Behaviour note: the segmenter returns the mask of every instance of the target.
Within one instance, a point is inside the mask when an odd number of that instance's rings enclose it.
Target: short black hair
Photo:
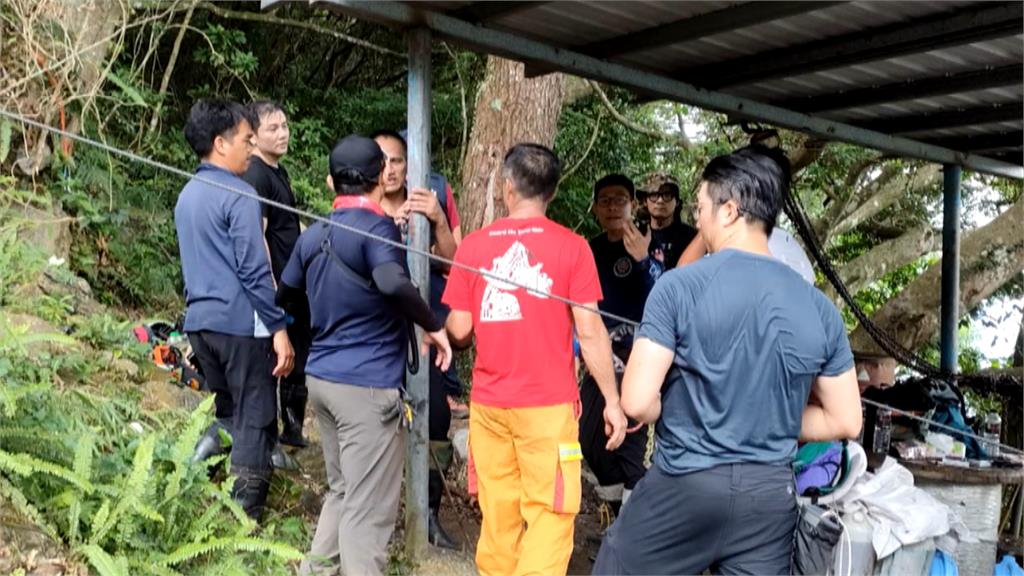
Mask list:
[[[391,138],[400,142],[404,150],[408,153],[408,148],[406,139],[397,131],[388,129],[380,129],[370,134],[369,139],[375,140],[379,137]]]
[[[758,145],[752,145],[712,159],[702,173],[700,181],[707,182],[707,193],[716,207],[730,200],[735,200],[741,213],[747,220],[760,223],[766,234],[770,235],[776,224],[779,213],[790,186],[790,165],[782,151]]]
[[[271,100],[258,100],[248,104],[246,108],[255,122],[252,126],[253,130],[257,131],[261,123],[261,118],[275,112],[280,112],[285,113],[284,109],[276,102]]]
[[[199,100],[191,107],[184,131],[184,136],[192,149],[200,159],[205,158],[212,152],[214,140],[219,136],[232,137],[243,120],[253,126],[257,121],[253,119],[249,111],[239,103],[225,100]]]
[[[628,193],[631,199],[636,199],[636,194],[635,185],[631,179],[622,174],[616,173],[612,173],[603,177],[596,182],[593,189],[593,197],[595,201],[600,191],[606,188],[614,186],[619,186],[625,189]]]
[[[334,190],[337,195],[354,196],[360,196],[372,192],[377,183],[368,179],[357,170],[353,169],[345,169],[339,174],[332,177],[334,186]]]
[[[502,172],[503,177],[511,180],[518,194],[524,198],[534,198],[539,197],[547,202],[553,198],[556,192],[561,173],[561,162],[552,150],[540,144],[528,143],[521,143],[513,146],[506,154],[503,161]]]

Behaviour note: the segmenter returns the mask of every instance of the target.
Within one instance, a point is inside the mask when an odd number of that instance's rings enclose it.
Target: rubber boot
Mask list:
[[[428,473],[428,502],[429,506],[428,523],[428,540],[432,546],[446,549],[457,550],[460,548],[445,531],[442,526],[439,519],[439,511],[443,487],[443,478],[440,472],[431,468]]]
[[[207,429],[197,443],[192,458],[192,462],[196,463],[204,461],[212,457],[228,453],[228,447],[224,446],[220,433],[221,430],[229,432],[228,424],[222,420],[215,420]]]
[[[281,416],[283,423],[283,430],[279,438],[279,442],[292,447],[303,448],[307,446],[308,442],[303,436],[303,426],[308,393],[304,388],[290,390],[287,399],[282,398],[282,405]]]
[[[231,466],[231,472],[236,478],[232,491],[232,497],[242,508],[250,518],[259,521],[269,493],[271,471],[238,466]]]

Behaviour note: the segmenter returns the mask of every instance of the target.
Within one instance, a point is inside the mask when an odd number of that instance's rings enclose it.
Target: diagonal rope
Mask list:
[[[641,323],[556,295],[545,293],[525,284],[519,283],[486,270],[472,267],[357,228],[337,222],[328,218],[266,198],[261,197],[257,194],[235,188],[143,156],[27,118],[19,114],[0,109],[0,116],[32,126],[103,150],[111,154],[189,179],[195,180],[312,220],[425,257],[432,260],[520,288],[538,297],[552,299],[573,307],[582,309],[637,328]],[[887,408],[897,413],[920,420],[938,428],[949,428],[942,424],[909,414],[897,408],[862,398],[863,403]],[[796,204],[795,213],[804,219],[801,223],[794,219],[798,227],[809,226],[803,213]],[[1024,455],[1024,451],[999,443],[1001,448],[1014,453]],[[953,429],[958,433],[989,443],[981,437]],[[791,207],[790,202],[795,203],[791,195],[787,200],[787,215]],[[815,241],[814,249],[820,251]],[[813,233],[809,237],[814,240]]]

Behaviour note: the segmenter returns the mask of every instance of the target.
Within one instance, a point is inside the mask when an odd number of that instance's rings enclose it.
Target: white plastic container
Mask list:
[[[833,573],[837,576],[868,576],[874,573],[875,563],[875,555],[872,542],[873,529],[864,513],[859,511],[845,514],[841,517],[846,528],[835,549],[833,567]]]

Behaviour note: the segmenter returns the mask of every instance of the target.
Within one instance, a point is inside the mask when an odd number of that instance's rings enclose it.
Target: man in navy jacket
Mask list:
[[[184,278],[186,309],[184,328],[211,390],[216,394],[216,423],[200,443],[197,455],[209,455],[202,443],[219,445],[217,427],[225,428],[232,437],[231,474],[237,477],[232,494],[250,516],[258,520],[267,496],[271,471],[270,454],[276,440],[276,379],[287,375],[293,367],[294,353],[287,335],[285,313],[275,303],[275,287],[262,228],[261,209],[253,188],[239,177],[246,171],[255,141],[248,112],[238,103],[214,100],[197,102],[192,108],[184,130],[186,139],[201,161],[194,178],[183,187],[174,212]],[[230,190],[244,191],[254,197],[246,197]]]

